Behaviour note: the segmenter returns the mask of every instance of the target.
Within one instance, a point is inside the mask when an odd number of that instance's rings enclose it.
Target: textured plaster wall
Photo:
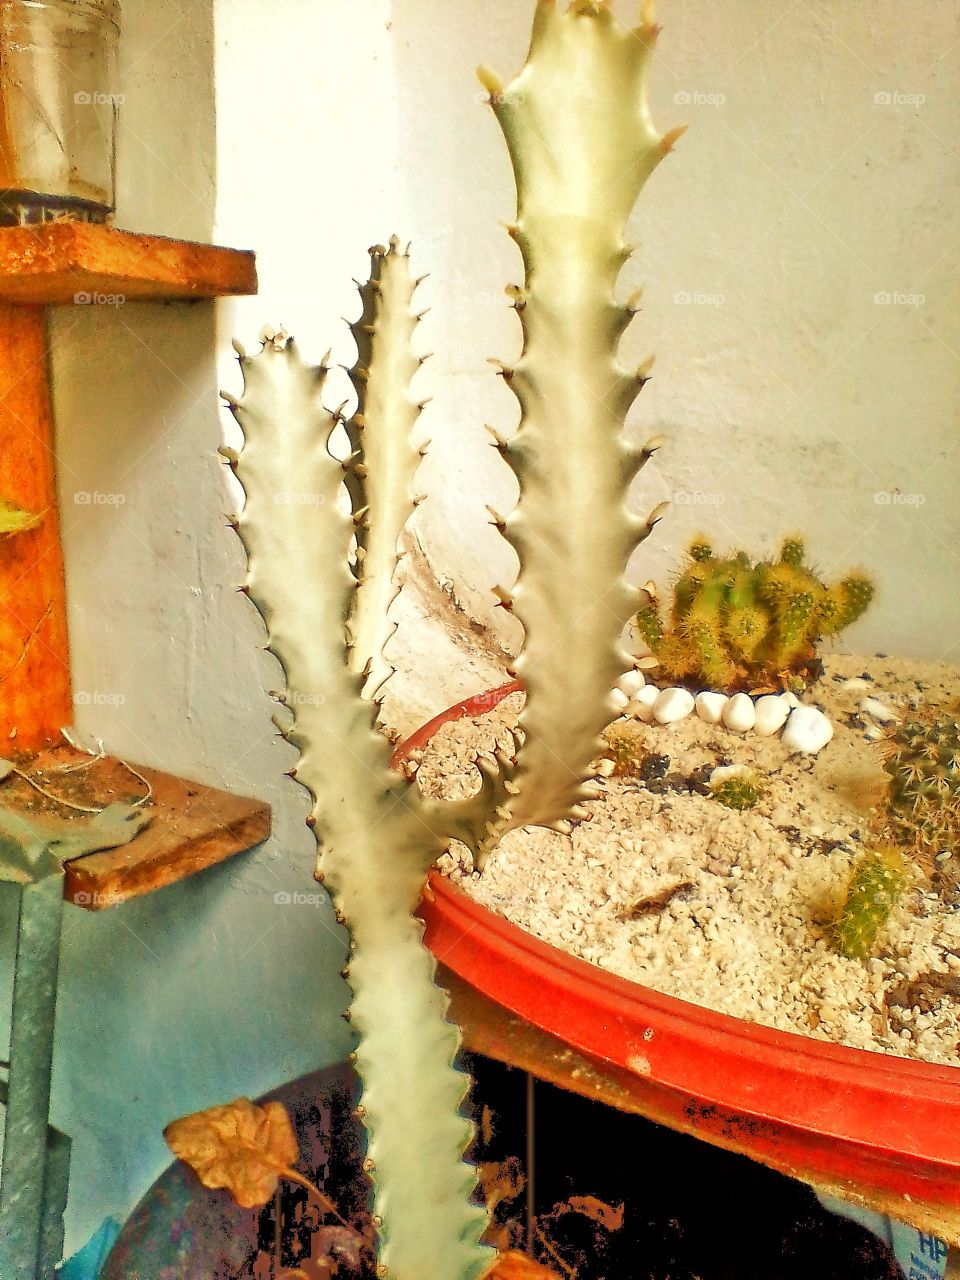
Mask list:
[[[216,386],[239,387],[227,340],[234,333],[252,345],[262,321],[287,325],[310,357],[353,358],[343,317],[357,314],[350,277],[364,272],[367,246],[394,231],[413,240],[416,270],[427,272],[422,350],[434,350],[417,390],[434,396],[421,428],[434,442],[422,477],[432,496],[417,516],[409,587],[398,612],[411,626],[393,651],[402,667],[390,713],[403,725],[498,677],[497,644],[517,641],[501,619],[491,639],[463,641],[465,619],[490,620],[489,584],[510,579],[514,559],[487,524],[484,504],[509,505],[514,486],[484,442],[483,423],[510,429],[517,406],[484,361],[516,354],[520,335],[500,292],[519,272],[517,253],[498,225],[513,213],[511,177],[502,142],[473,75],[481,59],[508,76],[524,55],[531,6],[511,0],[455,5],[446,0],[223,0],[218,4],[125,0],[120,225],[250,246],[259,252],[261,297],[224,305],[68,309],[55,318],[55,388],[79,729],[131,758],[268,798],[276,805],[276,837],[261,849],[187,883],[97,917],[69,913],[54,1116],[76,1139],[68,1244],[75,1248],[107,1213],[126,1213],[167,1159],[159,1130],[173,1115],[244,1092],[255,1094],[343,1052],[341,947],[327,905],[276,908],[273,893],[311,885],[312,843],[302,826],[304,796],[281,775],[289,756],[273,734],[265,689],[277,683],[254,612],[234,588],[242,573],[239,546],[224,529]],[[958,14],[946,0],[903,14],[894,1],[761,5],[663,2],[653,105],[661,127],[686,118],[692,130],[649,186],[633,230],[642,247],[623,284],[647,281],[644,313],[627,342],[631,359],[658,352],[657,374],[633,412],[637,435],[667,431],[671,441],[637,486],[638,509],[672,496],[675,508],[635,563],[636,578],[668,575],[694,528],[766,552],[782,531],[801,526],[825,570],[860,561],[878,575],[881,597],[850,643],[958,660],[957,414],[959,323],[954,297],[959,245],[955,211]],[[348,393],[339,374],[328,388],[331,408]],[[75,493],[122,496],[77,504]]]

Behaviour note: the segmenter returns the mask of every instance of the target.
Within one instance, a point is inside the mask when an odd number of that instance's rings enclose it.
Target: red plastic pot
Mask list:
[[[434,875],[421,909],[427,944],[440,962],[493,1001],[615,1071],[631,1073],[644,1110],[651,1117],[749,1155],[805,1181],[854,1197],[954,1242],[960,1241],[960,1070],[830,1044],[745,1022],[626,981],[542,942],[472,900],[442,876]],[[457,704],[408,741],[419,747],[447,720],[488,710],[496,691]]]

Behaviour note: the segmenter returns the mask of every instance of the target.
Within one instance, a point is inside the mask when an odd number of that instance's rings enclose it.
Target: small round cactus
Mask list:
[[[866,959],[872,952],[881,930],[886,923],[908,879],[908,864],[901,851],[891,844],[883,844],[866,852],[853,868],[846,894],[834,926],[834,940],[838,950],[850,959]]]
[[[900,843],[913,850],[926,870],[933,873],[934,886],[952,900],[960,898],[960,723],[955,716],[930,707],[891,729],[883,743],[884,767],[891,779],[884,818],[888,832]]]
[[[711,793],[718,802],[728,808],[741,811],[753,808],[757,804],[763,793],[763,788],[759,777],[753,770],[743,769],[735,773],[726,773],[709,783]]]

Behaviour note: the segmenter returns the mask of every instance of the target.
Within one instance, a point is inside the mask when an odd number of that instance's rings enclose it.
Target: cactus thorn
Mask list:
[[[425,273],[415,279],[413,283],[413,288],[416,289],[423,282],[429,278],[430,273]]]
[[[626,306],[627,311],[636,314],[639,309],[639,305],[643,297],[644,291],[644,286],[640,285],[630,296],[627,301]]]
[[[503,93],[504,85],[497,74],[484,65],[477,67],[476,73],[480,82],[490,95],[489,101],[492,106]]]
[[[428,497],[428,493],[422,493],[415,496],[412,500],[412,504],[415,508],[420,506]]]
[[[427,307],[415,315],[415,318],[417,322],[421,321],[432,311],[432,307]]]
[[[421,445],[417,451],[420,457],[422,458],[426,456],[429,450],[432,440],[427,440]]]
[[[647,527],[651,529],[665,516],[671,505],[670,501],[666,500],[656,506],[653,511],[649,514],[646,521]]]
[[[359,527],[363,524],[369,512],[369,503],[355,512],[352,517],[354,526]]]
[[[498,601],[497,607],[501,607],[508,612],[512,612],[514,603],[512,594],[499,586],[494,586],[492,590]]]
[[[689,126],[686,124],[681,124],[670,129],[663,135],[659,143],[659,150],[664,157],[673,150],[680,137],[685,134]]]
[[[431,352],[421,356],[417,358],[418,365],[422,367],[426,362],[428,360],[434,357],[435,353]]]
[[[313,814],[309,814],[305,820],[305,825],[311,829],[311,830],[315,828],[317,820]]]
[[[248,584],[243,584],[236,588],[237,592],[249,597],[250,593],[250,588]]]
[[[416,406],[418,412],[422,412],[426,407],[427,405],[431,403],[434,397],[428,396],[418,402]]]
[[[652,370],[655,363],[655,354],[648,357],[636,370],[636,378],[638,382],[644,383],[650,379]]]
[[[492,443],[494,447],[501,451],[507,448],[509,443],[506,437],[505,437],[492,426],[486,424],[485,429],[492,438]]]
[[[297,771],[295,767],[289,770],[285,771],[285,776],[296,779],[297,775]]]
[[[245,348],[239,340],[233,339],[231,344],[238,357],[241,362],[247,359],[247,353]]]

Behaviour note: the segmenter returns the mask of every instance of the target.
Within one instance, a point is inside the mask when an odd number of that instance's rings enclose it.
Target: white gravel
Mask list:
[[[888,706],[900,712],[926,698],[955,706],[960,695],[960,671],[942,664],[921,666],[890,659],[829,659],[825,677],[803,700],[819,704],[837,726],[834,738],[817,757],[791,756],[777,737],[737,737],[694,716],[672,725],[634,724],[617,728],[636,737],[637,752],[670,756],[665,780],[604,777],[601,796],[589,804],[590,816],[566,836],[539,829],[512,832],[500,842],[481,877],[474,876],[459,845],[441,863],[472,897],[549,943],[630,980],[750,1021],[836,1043],[960,1066],[960,997],[936,993],[903,1007],[904,983],[936,984],[938,975],[960,975],[960,911],[950,911],[918,881],[902,896],[874,957],[865,964],[838,956],[829,943],[829,923],[866,829],[868,806],[880,795],[885,775],[858,715],[863,681]],[[514,723],[521,699],[515,695],[491,716],[444,727],[427,752],[418,779],[426,792],[454,796],[476,784],[469,758]],[[766,781],[765,793],[755,810],[729,811],[711,797],[684,789],[681,779],[728,764],[749,765]]]

